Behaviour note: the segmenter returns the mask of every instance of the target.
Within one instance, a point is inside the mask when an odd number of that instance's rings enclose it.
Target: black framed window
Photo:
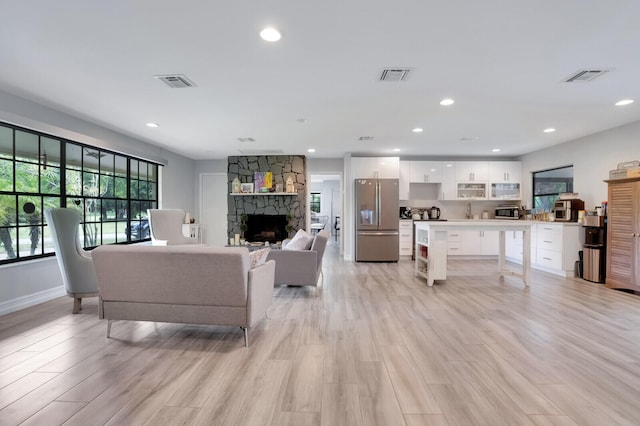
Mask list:
[[[573,166],[562,167],[541,171],[533,172],[533,198],[532,206],[539,211],[552,211],[554,204],[558,199],[560,193],[573,192]]]
[[[316,213],[320,213],[321,209],[321,193],[316,192],[312,192],[310,195],[310,211]]]
[[[85,248],[91,248],[103,244],[135,242],[149,238],[146,208],[157,208],[158,190],[158,164],[121,154],[0,122],[0,264],[53,255],[54,250],[49,231],[44,219],[44,209],[56,207],[70,207],[81,211],[83,219],[83,240]]]

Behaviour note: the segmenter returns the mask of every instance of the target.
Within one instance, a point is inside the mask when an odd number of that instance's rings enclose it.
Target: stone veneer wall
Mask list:
[[[237,176],[242,183],[252,183],[254,179],[254,172],[271,172],[273,176],[273,185],[282,184],[284,192],[286,188],[286,181],[291,176],[298,196],[284,195],[266,195],[240,196],[228,195],[228,221],[227,225],[228,237],[233,237],[235,233],[240,233],[240,215],[246,214],[285,215],[290,214],[292,218],[289,223],[293,228],[292,234],[306,226],[306,207],[307,193],[306,170],[306,157],[293,155],[280,155],[276,156],[228,156],[228,187],[230,193],[233,179]]]

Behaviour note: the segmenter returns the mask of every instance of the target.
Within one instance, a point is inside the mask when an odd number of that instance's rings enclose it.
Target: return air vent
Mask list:
[[[251,137],[241,137],[236,139],[240,142],[246,143],[247,142],[255,142],[255,139]]]
[[[379,81],[392,82],[397,82],[406,80],[411,69],[409,68],[388,68],[382,70],[379,77]]]
[[[374,139],[374,137],[372,136],[361,136],[360,138],[359,136],[359,141],[373,141]]]
[[[564,82],[570,83],[577,82],[588,82],[609,72],[613,69],[583,69],[579,70],[564,80]]]
[[[192,87],[196,85],[191,81],[184,75],[177,74],[175,75],[155,75],[154,77],[162,81],[172,88],[183,88]]]

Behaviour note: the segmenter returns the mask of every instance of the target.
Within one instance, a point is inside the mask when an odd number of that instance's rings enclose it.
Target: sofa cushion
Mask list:
[[[254,268],[265,263],[269,254],[270,250],[269,248],[265,248],[256,250],[249,253],[250,264],[250,268]]]
[[[309,250],[313,242],[314,238],[313,236],[308,234],[304,229],[300,229],[286,246],[283,247],[284,250]]]

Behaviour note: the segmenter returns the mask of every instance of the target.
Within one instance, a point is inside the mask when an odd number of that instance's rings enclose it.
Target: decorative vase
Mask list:
[[[287,193],[291,193],[295,192],[295,189],[292,178],[290,177],[288,177],[286,183],[286,191]]]
[[[240,193],[241,191],[241,183],[237,176],[236,176],[232,182],[232,193]]]

